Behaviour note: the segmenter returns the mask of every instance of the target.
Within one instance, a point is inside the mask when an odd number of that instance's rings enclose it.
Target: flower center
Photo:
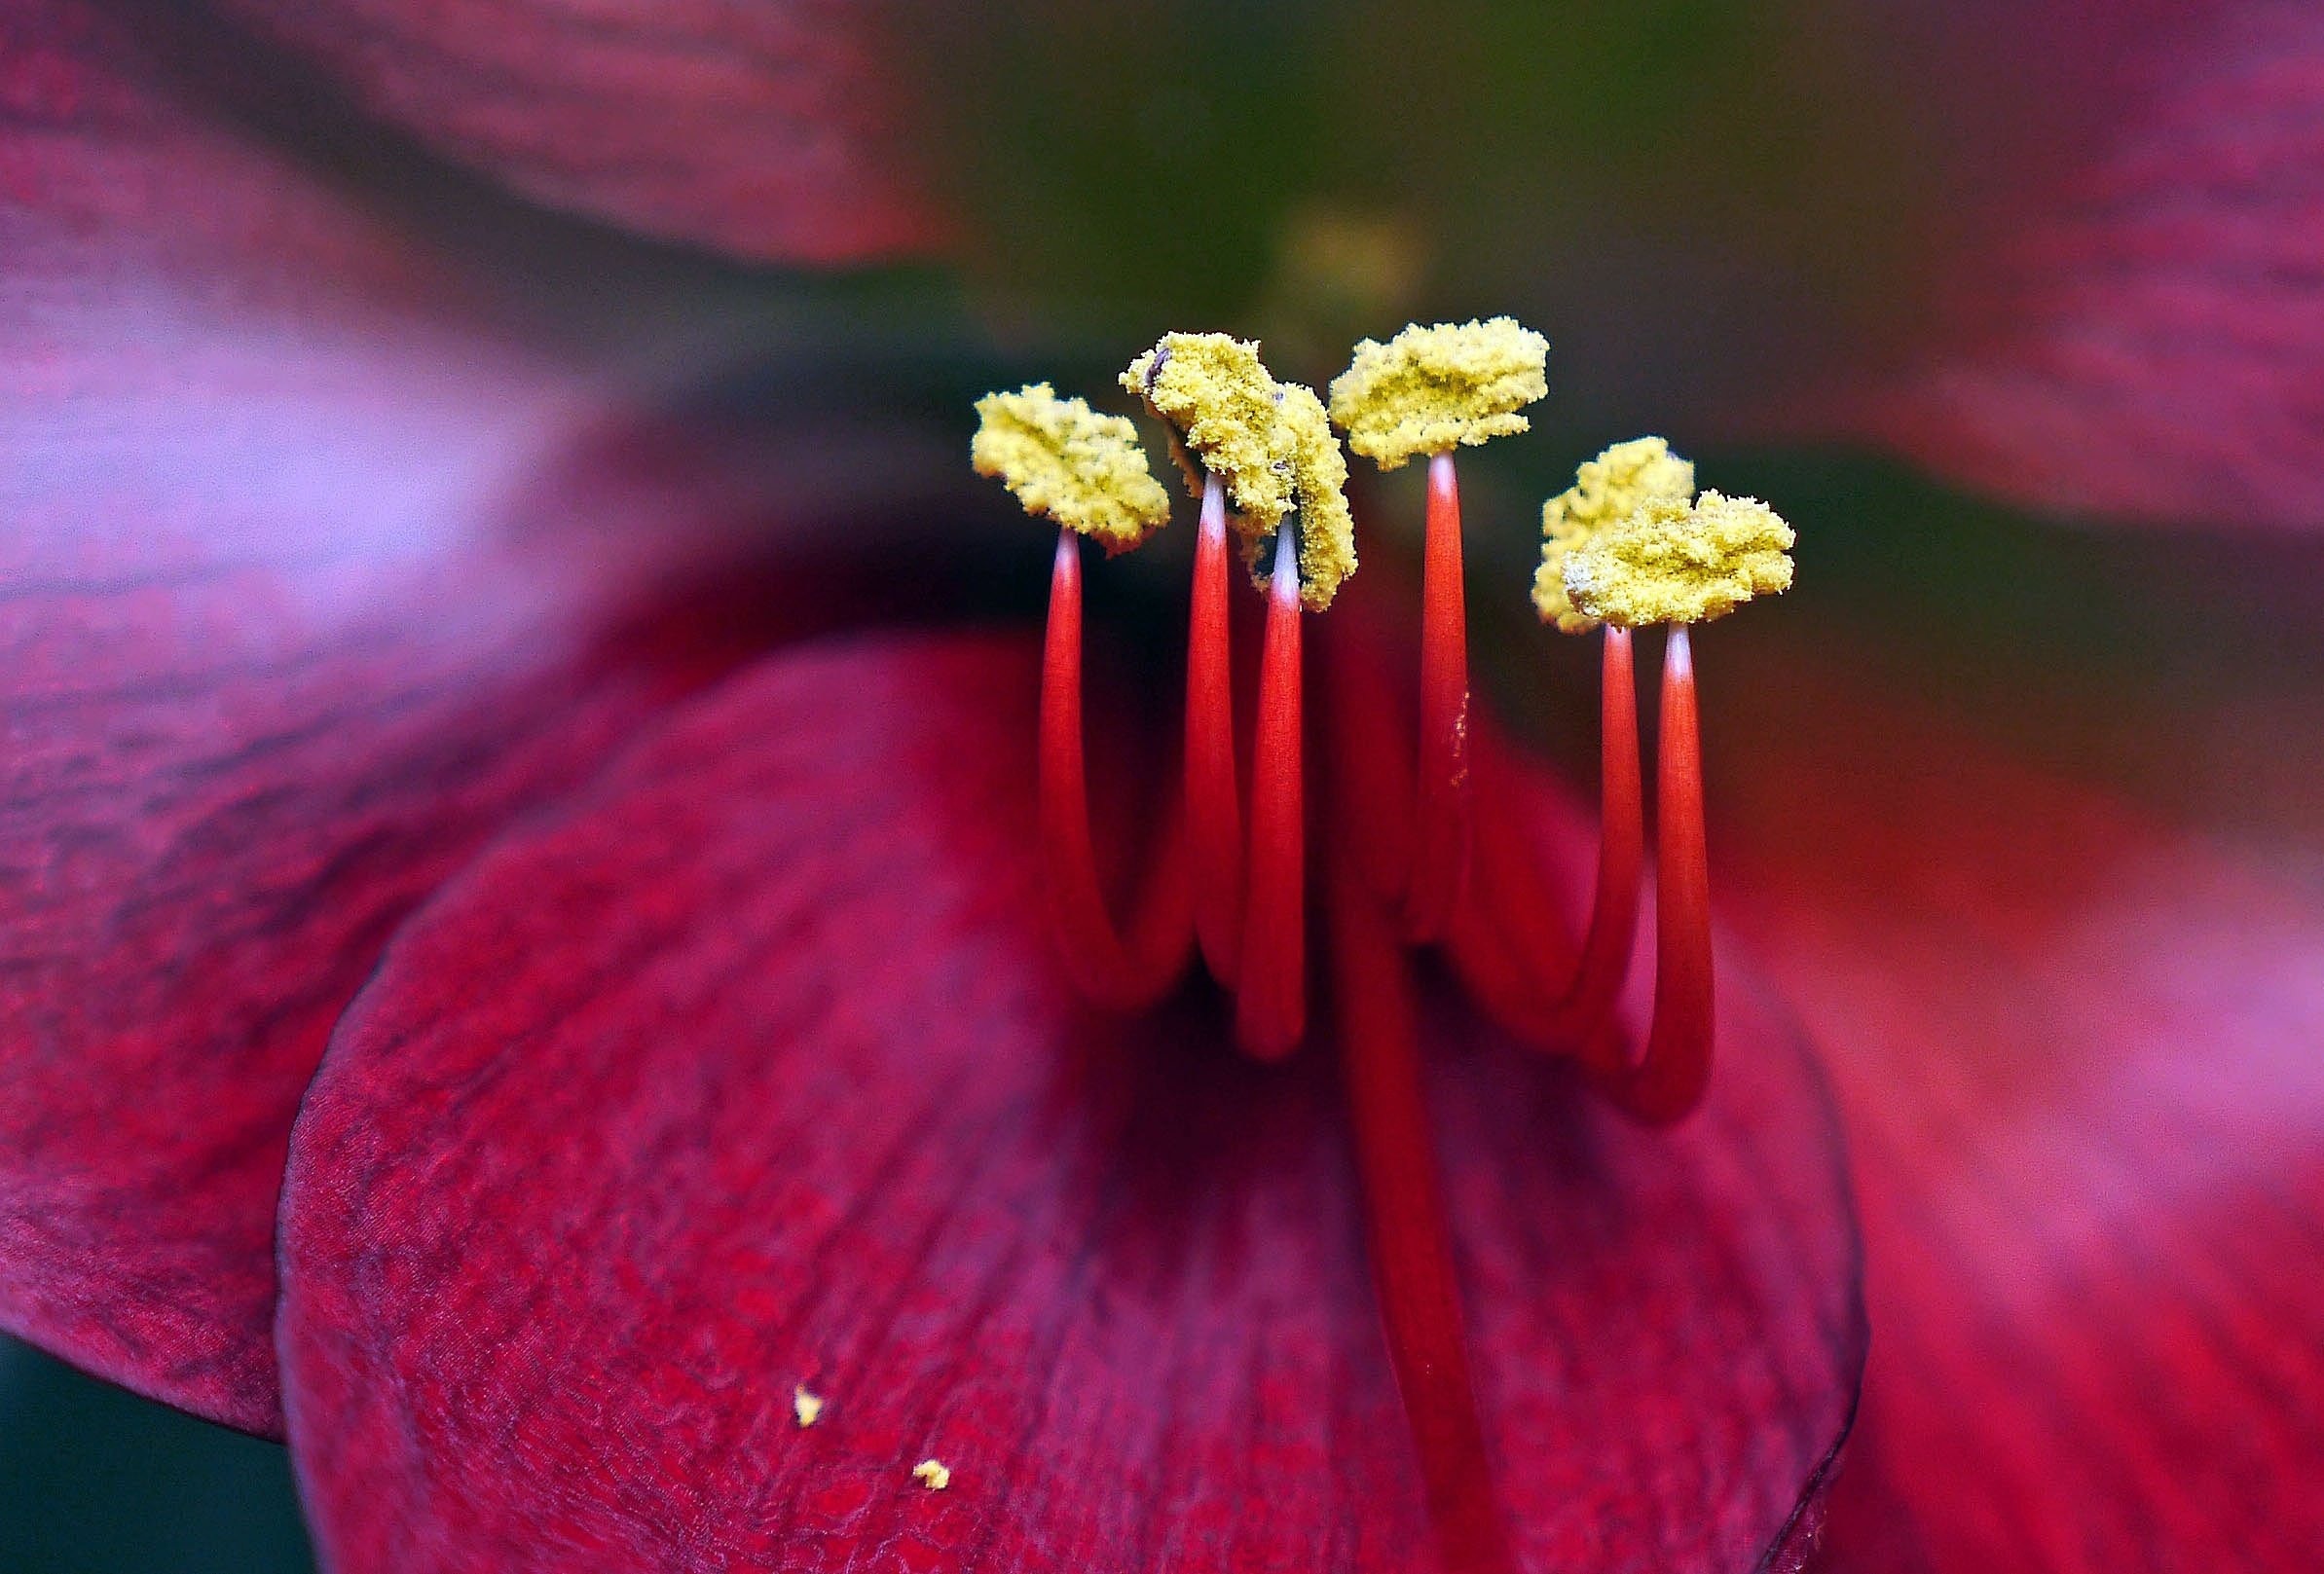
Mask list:
[[[1149,879],[1126,925],[1109,912],[1091,844],[1082,719],[1082,533],[1126,551],[1167,517],[1128,424],[1038,385],[984,401],[975,462],[1059,524],[1044,655],[1039,737],[1040,836],[1052,923],[1066,971],[1094,1004],[1134,1011],[1177,988],[1193,954],[1233,1000],[1236,1042],[1263,1060],[1291,1054],[1308,1035],[1309,830],[1316,825],[1333,1003],[1383,1323],[1445,1565],[1459,1571],[1512,1568],[1469,1373],[1449,1234],[1425,1116],[1411,951],[1438,946],[1491,1016],[1530,1047],[1575,1062],[1605,1097],[1651,1124],[1683,1117],[1706,1092],[1714,1044],[1714,977],[1694,665],[1687,626],[1789,585],[1791,531],[1762,503],[1693,491],[1693,468],[1655,438],[1617,445],[1581,468],[1575,487],[1545,506],[1543,565],[1533,595],[1545,623],[1602,637],[1601,831],[1592,913],[1578,951],[1566,944],[1559,900],[1522,838],[1522,817],[1496,773],[1479,771],[1467,670],[1461,521],[1453,449],[1527,428],[1516,408],[1543,396],[1544,341],[1505,319],[1407,331],[1385,346],[1366,341],[1333,389],[1329,418],[1385,468],[1426,454],[1429,465],[1419,629],[1417,736],[1398,736],[1392,676],[1377,672],[1376,641],[1330,640],[1320,744],[1327,813],[1310,816],[1302,624],[1330,604],[1356,563],[1344,462],[1314,393],[1273,382],[1250,345],[1214,335],[1171,335],[1132,365],[1123,383],[1171,424],[1199,504],[1185,678],[1183,775]],[[1659,715],[1655,978],[1651,1023],[1639,1045],[1614,1010],[1632,963],[1645,862],[1633,626],[1666,623]],[[1235,731],[1228,535],[1236,531],[1268,598],[1245,792]]]

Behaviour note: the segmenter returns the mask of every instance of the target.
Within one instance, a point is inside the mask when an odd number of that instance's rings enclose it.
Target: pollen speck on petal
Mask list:
[[[801,1386],[794,1386],[793,1411],[797,1426],[803,1429],[815,1425],[825,1408],[826,1400]]]
[[[923,1485],[933,1492],[947,1489],[952,1474],[947,1467],[933,1457],[922,1461],[913,1468],[912,1475]]]

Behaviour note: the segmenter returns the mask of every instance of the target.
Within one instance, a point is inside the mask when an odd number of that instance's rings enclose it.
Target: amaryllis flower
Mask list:
[[[24,1],[0,7],[0,1323],[96,1375],[288,1446],[319,1551],[334,1568],[2310,1568],[2319,1557],[2324,1086],[2312,772],[2319,367],[2314,268],[2324,37],[2304,6],[1586,9],[1035,8],[1012,20],[716,3],[633,13],[536,0],[472,12],[378,0]],[[1100,402],[1123,359],[1173,325],[1263,332],[1284,380],[1320,384],[1404,319],[1513,312],[1555,344],[1534,428],[1461,461],[1467,531],[1416,550],[1422,498],[1389,475],[1356,494],[1362,571],[1310,627],[1310,681],[1225,703],[1316,787],[1304,820],[1263,780],[1232,797],[1253,869],[1307,832],[1263,919],[1262,987],[1097,1002],[1051,933],[1040,750],[1042,535],[965,473],[972,398],[1037,378]],[[1717,1023],[1708,1080],[1642,1124],[1525,1020],[1581,951],[1599,848],[1597,649],[1533,618],[1540,502],[1608,443],[1650,430],[1799,525],[1800,590],[1699,640]],[[1105,902],[1205,867],[1174,837],[1195,502],[1145,552],[1087,572],[1088,884]],[[1342,813],[1355,756],[1420,767],[1400,850]],[[1674,959],[1665,901],[1604,1042],[1642,1046]],[[1259,880],[1194,927],[1215,970],[1241,966]],[[1992,503],[1874,464],[1767,446],[1828,436],[1883,447]],[[1463,589],[1474,699],[1445,680]],[[945,258],[974,307],[918,274],[865,268]]]

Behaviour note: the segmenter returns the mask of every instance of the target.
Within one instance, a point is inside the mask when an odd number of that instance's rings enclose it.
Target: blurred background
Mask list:
[[[29,1574],[129,1574],[146,1570],[207,1574],[288,1574],[313,1567],[283,1448],[193,1418],[81,1374],[17,1341],[0,1337],[0,1568]]]

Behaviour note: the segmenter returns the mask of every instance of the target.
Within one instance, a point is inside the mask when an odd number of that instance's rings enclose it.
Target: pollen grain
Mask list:
[[[951,1471],[944,1465],[932,1457],[914,1466],[912,1472],[913,1478],[929,1490],[941,1491],[947,1488],[951,1478]]]

